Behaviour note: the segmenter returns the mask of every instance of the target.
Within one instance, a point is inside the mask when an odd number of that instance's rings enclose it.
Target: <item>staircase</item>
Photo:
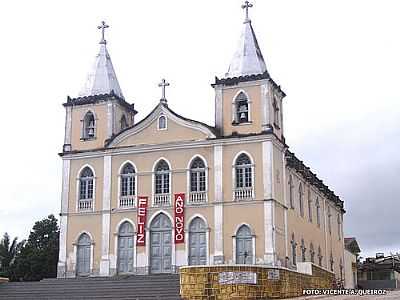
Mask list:
[[[165,274],[161,275],[131,276],[103,277],[84,278],[68,279],[45,279],[39,282],[13,282],[0,284],[0,299],[15,300],[23,299],[48,300],[60,300],[58,299],[71,300],[109,299],[118,300],[144,300],[148,299],[157,300],[177,300],[181,299],[179,295],[179,275],[173,274]]]

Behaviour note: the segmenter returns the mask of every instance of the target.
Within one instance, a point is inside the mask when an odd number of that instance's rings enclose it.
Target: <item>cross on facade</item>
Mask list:
[[[161,101],[167,102],[166,101],[166,97],[165,95],[166,87],[171,85],[164,79],[162,79],[161,84],[160,82],[158,86],[162,88],[162,94]]]
[[[253,6],[253,4],[248,1],[245,1],[245,4],[242,5],[242,9],[246,9],[245,10],[246,15],[245,22],[249,22],[250,21],[249,16],[249,8],[252,8]]]
[[[100,42],[100,44],[106,44],[105,35],[105,29],[109,28],[110,26],[105,23],[105,21],[103,21],[102,20],[101,25],[98,26],[98,29],[101,29],[102,33],[102,38]]]

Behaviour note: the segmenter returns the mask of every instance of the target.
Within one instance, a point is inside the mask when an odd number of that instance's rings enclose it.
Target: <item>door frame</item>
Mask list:
[[[133,239],[134,245],[133,250],[133,254],[134,262],[133,260],[134,273],[136,273],[137,267],[137,248],[136,244],[137,240],[137,233],[135,223],[131,221],[131,220],[127,218],[123,218],[117,225],[114,234],[114,259],[113,259],[111,264],[114,268],[116,274],[118,274],[118,243],[119,231],[120,227],[123,223],[128,222],[133,226]],[[112,255],[110,258],[111,259]]]
[[[237,233],[240,228],[244,225],[248,227],[250,229],[252,241],[252,264],[255,265],[256,263],[256,236],[252,228],[249,224],[245,223],[242,223],[237,226],[234,234],[232,237],[232,241],[233,245],[232,250],[233,254],[232,261],[235,263],[233,264],[237,264],[236,257],[236,247]]]
[[[177,270],[176,265],[176,246],[174,241],[175,233],[174,220],[170,214],[166,211],[162,210],[156,210],[152,215],[146,223],[147,223],[146,228],[146,247],[147,269],[147,273],[151,274],[150,273],[151,267],[151,258],[150,253],[151,249],[151,238],[150,240],[151,232],[151,224],[156,217],[160,214],[162,214],[166,215],[169,219],[171,223],[171,273],[176,273]]]
[[[185,227],[185,265],[189,265],[189,231],[191,222],[197,217],[201,218],[204,222],[206,227],[206,248],[207,246],[206,253],[206,265],[210,265],[210,249],[209,244],[210,228],[206,218],[205,218],[200,214],[193,214],[189,219],[186,226]]]
[[[91,246],[90,253],[90,268],[89,273],[87,276],[81,276],[83,277],[91,276],[93,273],[93,267],[94,243],[95,245],[93,237],[88,231],[82,231],[80,232],[79,232],[75,239],[75,241],[73,244],[74,262],[74,271],[75,277],[82,277],[80,276],[78,276],[77,269],[77,265],[78,243],[79,239],[82,234],[86,234],[90,237],[91,243],[90,248]]]

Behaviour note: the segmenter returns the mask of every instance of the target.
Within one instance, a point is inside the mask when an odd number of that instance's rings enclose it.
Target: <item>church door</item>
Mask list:
[[[90,237],[86,234],[85,233],[80,236],[80,237],[78,241],[77,250],[77,276],[88,276],[90,273],[91,248],[91,241]]]
[[[206,226],[204,222],[201,218],[197,217],[191,223],[189,227],[189,265],[207,265],[207,253],[206,230]]]
[[[124,222],[120,227],[118,237],[118,273],[133,273],[134,249],[134,239],[133,226],[128,222]]]
[[[239,229],[236,236],[236,263],[239,264],[252,264],[253,262],[253,250],[252,235],[250,230],[248,226],[244,225],[239,228]]]
[[[170,221],[168,217],[163,214],[159,214],[152,222],[150,228],[150,273],[168,273],[172,272],[172,226]]]

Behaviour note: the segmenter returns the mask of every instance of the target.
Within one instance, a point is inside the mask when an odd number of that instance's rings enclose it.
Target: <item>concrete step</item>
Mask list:
[[[68,279],[48,279],[37,282],[13,282],[0,285],[0,299],[20,300],[35,299],[41,300],[76,299],[89,299],[142,300],[152,299],[155,300],[179,300],[179,276],[175,274],[164,274],[160,275],[138,276],[97,277]]]

